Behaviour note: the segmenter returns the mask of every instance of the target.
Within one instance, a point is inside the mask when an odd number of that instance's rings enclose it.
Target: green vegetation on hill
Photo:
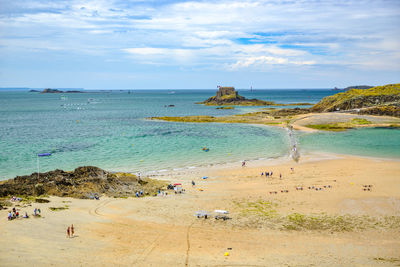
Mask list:
[[[324,98],[318,103],[311,108],[311,111],[316,112],[325,112],[338,111],[376,107],[379,108],[371,112],[377,115],[384,115],[395,116],[399,112],[400,92],[400,84],[390,84],[383,86],[379,86],[368,89],[353,89],[346,92],[340,93],[330,96]],[[388,106],[392,108],[385,108]]]

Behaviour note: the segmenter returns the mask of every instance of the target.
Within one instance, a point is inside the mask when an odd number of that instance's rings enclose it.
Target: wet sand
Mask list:
[[[396,160],[369,158],[329,154],[321,155],[316,154],[303,157],[299,164],[286,159],[248,162],[245,168],[240,167],[240,163],[163,174],[157,178],[182,183],[186,190],[184,194],[175,194],[170,190],[168,196],[122,199],[101,197],[100,201],[50,197],[50,203],[34,203],[27,207],[20,207],[20,214],[32,214],[35,207],[41,207],[43,217],[7,221],[7,210],[0,211],[0,266],[82,266],[280,266],[393,266],[400,264],[400,228],[381,227],[343,231],[319,230],[287,230],[253,214],[243,215],[243,208],[236,203],[246,204],[262,201],[274,204],[274,211],[282,217],[295,213],[310,215],[314,214],[364,216],[382,218],[386,216],[400,216],[400,161]],[[231,220],[199,219],[193,215],[198,209],[211,212],[216,209],[229,210]],[[66,238],[66,228],[73,223],[75,227],[75,238]],[[51,211],[48,207],[68,206],[67,210]],[[260,174],[265,171],[273,171],[273,176],[267,179]],[[363,185],[372,185],[371,191],[365,191]],[[196,187],[191,186],[192,179],[196,182]],[[322,190],[308,189],[313,186]],[[210,177],[204,181],[203,176]]]

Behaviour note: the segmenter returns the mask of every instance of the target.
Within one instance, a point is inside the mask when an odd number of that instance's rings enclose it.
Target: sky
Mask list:
[[[400,82],[400,0],[284,0],[224,1],[208,0],[200,1],[166,0],[88,0],[78,1],[0,0],[0,87],[115,89],[212,89],[219,85],[240,88],[341,88],[353,85],[380,85]]]

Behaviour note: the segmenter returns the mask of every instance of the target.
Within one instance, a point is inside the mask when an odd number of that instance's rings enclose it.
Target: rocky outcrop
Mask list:
[[[311,108],[311,112],[323,112],[342,111],[360,109],[370,109],[370,112],[377,112],[376,115],[388,115],[379,113],[379,108],[376,107],[392,106],[394,110],[396,110],[396,104],[400,103],[400,84],[390,84],[383,86],[379,86],[368,89],[353,89],[343,93],[340,93],[330,96],[324,98],[318,103]],[[395,111],[393,114],[397,114],[397,111]]]
[[[355,86],[350,86],[343,89],[343,90],[347,91],[353,89],[369,89],[374,87],[375,86],[365,85],[359,85]]]
[[[196,103],[198,104],[213,105],[232,105],[251,106],[255,106],[274,105],[275,103],[271,101],[266,101],[255,99],[247,99],[244,97],[239,95],[237,91],[236,92],[234,87],[219,87],[219,89],[216,94],[216,96],[211,97],[208,99],[202,102]]]
[[[387,116],[398,117],[400,118],[400,103],[395,103],[397,104],[391,104],[387,105],[377,106],[361,109],[358,111],[357,112],[358,114],[371,115],[379,115],[383,116],[383,115]]]
[[[63,91],[56,89],[47,88],[45,89],[40,93],[63,93]]]
[[[47,88],[45,89],[40,93],[83,93],[82,91],[74,90],[64,91],[56,89]]]
[[[79,167],[72,171],[57,170],[39,174],[35,173],[25,176],[18,176],[14,178],[0,183],[0,197],[16,195],[34,196],[47,195],[64,196],[80,198],[88,198],[94,194],[104,194],[110,196],[127,196],[134,195],[136,191],[142,191],[147,195],[153,195],[160,189],[166,187],[166,183],[148,178],[141,179],[133,174],[125,173],[111,173],[96,167],[88,166]]]

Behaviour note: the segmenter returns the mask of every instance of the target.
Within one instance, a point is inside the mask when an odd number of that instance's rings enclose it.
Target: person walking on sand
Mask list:
[[[192,187],[196,186],[195,185],[195,183],[193,179],[192,181]]]
[[[280,172],[280,179],[282,179],[282,174]]]
[[[68,227],[67,230],[67,237],[70,238],[70,227]]]
[[[244,160],[242,163],[242,167],[245,167],[246,163]]]
[[[74,227],[72,223],[71,228],[71,235],[73,238],[74,234]]]

